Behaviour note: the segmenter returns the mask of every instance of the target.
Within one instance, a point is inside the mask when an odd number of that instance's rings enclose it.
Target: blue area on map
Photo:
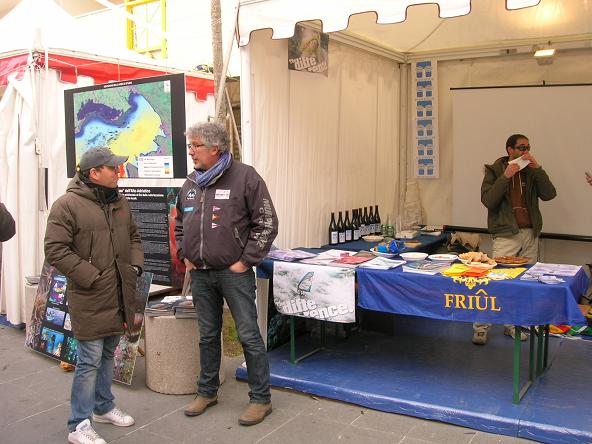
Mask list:
[[[116,139],[123,130],[129,130],[134,124],[137,119],[145,113],[150,112],[154,112],[151,105],[142,95],[131,93],[128,101],[131,107],[120,118],[122,122],[113,122],[113,120],[120,112],[103,104],[96,103],[91,101],[86,102],[77,115],[89,116],[80,127],[78,132],[75,133],[76,148],[85,150],[93,147],[102,146],[108,146],[110,141]],[[142,151],[145,153],[152,151],[160,151],[158,146],[155,142],[153,147],[147,147]],[[82,111],[84,107],[84,114]]]

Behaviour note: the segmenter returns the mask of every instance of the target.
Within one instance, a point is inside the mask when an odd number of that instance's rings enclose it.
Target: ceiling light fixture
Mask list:
[[[553,57],[557,49],[553,48],[545,48],[543,49],[539,49],[535,51],[534,56],[534,57],[541,58]]]

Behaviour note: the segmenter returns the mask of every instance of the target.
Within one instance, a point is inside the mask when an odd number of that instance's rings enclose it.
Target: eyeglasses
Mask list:
[[[513,148],[517,150],[518,150],[522,152],[530,151],[531,147],[530,145],[520,145]]]
[[[199,147],[206,146],[205,144],[201,144],[189,143],[186,145],[188,150],[191,151],[193,150],[194,151],[198,149]]]

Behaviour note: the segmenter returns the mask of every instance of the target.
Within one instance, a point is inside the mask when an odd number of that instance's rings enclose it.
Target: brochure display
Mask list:
[[[75,365],[77,353],[77,340],[73,335],[66,294],[67,282],[66,278],[58,273],[56,269],[46,263],[42,270],[29,328],[27,329],[26,346],[49,357]],[[134,342],[129,342],[123,335],[115,352],[114,373],[113,380],[130,385],[132,380],[139,340]],[[144,311],[153,274],[145,272],[138,278],[136,296],[136,312],[131,332],[139,337],[144,321]]]

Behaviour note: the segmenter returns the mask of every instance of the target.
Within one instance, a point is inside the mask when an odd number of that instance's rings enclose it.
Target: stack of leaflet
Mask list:
[[[389,259],[381,257],[375,257],[369,261],[359,265],[359,268],[363,268],[376,269],[386,270],[400,266],[407,263],[406,261]]]
[[[350,268],[355,268],[368,262],[375,257],[374,255],[360,254],[357,253],[352,255],[343,255],[339,258],[334,260],[327,265],[332,266]]]
[[[425,260],[418,261],[410,262],[403,265],[402,268],[404,272],[416,273],[430,275],[434,275],[439,273],[449,268],[450,264],[448,263],[436,262]]]
[[[548,284],[557,284],[565,281],[559,277],[562,276],[572,277],[577,274],[581,267],[576,265],[563,264],[543,263],[538,262],[525,272],[520,279],[530,281],[537,281]]]
[[[162,316],[170,316],[175,315],[175,309],[177,305],[187,304],[187,300],[193,305],[191,300],[189,296],[182,296],[165,296],[162,300],[154,302],[148,304],[145,310],[145,316],[151,317]]]
[[[310,253],[305,251],[294,249],[275,249],[268,253],[267,257],[271,259],[290,262],[308,258],[312,258],[318,255],[314,253]]]
[[[179,319],[190,318],[197,318],[197,316],[193,302],[192,298],[188,295],[187,299],[178,301],[174,303],[174,309],[175,317]]]
[[[333,249],[330,249],[322,252],[314,257],[300,260],[300,263],[303,263],[311,265],[330,265],[334,261],[342,258],[348,256],[352,256],[356,253],[350,251],[346,251]]]

